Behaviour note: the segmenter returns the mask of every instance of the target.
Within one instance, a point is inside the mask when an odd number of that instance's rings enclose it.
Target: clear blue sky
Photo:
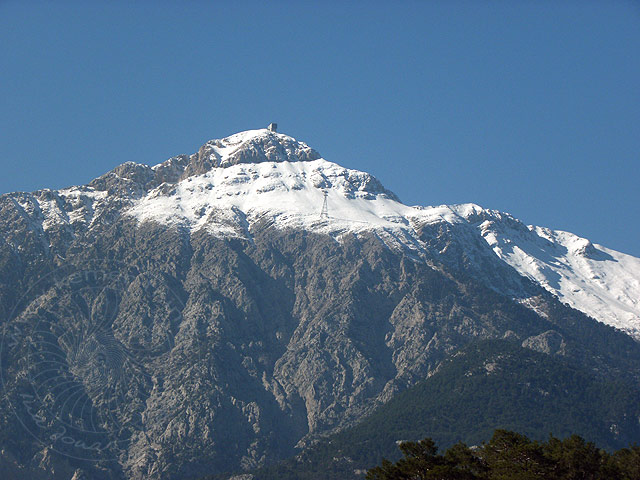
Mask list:
[[[571,231],[618,250],[640,256],[640,1],[432,1],[408,2],[160,1],[0,1],[0,193],[83,184],[127,160],[154,165],[178,153],[192,153],[207,140],[277,122],[281,131],[309,143],[328,160],[373,173],[406,203],[428,205],[469,202],[511,213],[525,222]]]

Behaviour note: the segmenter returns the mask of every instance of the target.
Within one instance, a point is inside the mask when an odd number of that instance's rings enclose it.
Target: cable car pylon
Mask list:
[[[328,206],[327,201],[328,193],[327,191],[323,191],[324,196],[322,208],[320,215],[320,219],[327,219],[329,218],[328,211]]]

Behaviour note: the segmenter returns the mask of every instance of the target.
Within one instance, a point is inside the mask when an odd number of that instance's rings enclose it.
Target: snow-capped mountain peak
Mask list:
[[[209,161],[213,167],[226,167],[242,163],[280,162],[287,161],[291,162],[315,160],[321,158],[318,153],[307,145],[289,136],[266,129],[258,129],[241,132],[219,140],[211,140],[201,147],[197,154],[199,161]]]
[[[216,236],[251,239],[255,228],[263,224],[282,229],[300,229],[330,236],[340,243],[345,235],[372,232],[390,248],[403,252],[416,261],[448,262],[456,268],[465,268],[484,279],[493,289],[526,300],[521,277],[529,279],[570,305],[605,323],[612,325],[640,338],[640,259],[611,250],[570,233],[526,225],[507,213],[486,209],[474,204],[429,207],[407,206],[369,173],[346,168],[322,158],[316,150],[289,136],[265,128],[238,133],[221,139],[208,141],[194,154],[176,156],[153,167],[133,162],[124,163],[83,187],[4,195],[1,207],[8,211],[8,218],[22,218],[30,229],[50,239],[42,241],[47,249],[56,235],[69,244],[77,235],[88,232],[95,226],[122,216],[140,224],[152,222]]]

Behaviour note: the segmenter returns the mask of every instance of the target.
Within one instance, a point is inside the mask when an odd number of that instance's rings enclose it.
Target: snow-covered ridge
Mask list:
[[[525,225],[510,215],[494,211],[482,210],[461,212],[477,229],[498,257],[513,267],[522,275],[531,279],[569,305],[605,323],[626,331],[640,339],[640,259],[602,246],[568,232],[551,230],[547,228]]]
[[[31,193],[20,192],[2,195],[1,199],[11,203],[19,216],[36,228],[45,232],[60,226],[74,228],[90,228],[98,212],[104,209],[108,203],[107,192],[97,191],[89,187],[71,187],[59,190],[44,189]]]

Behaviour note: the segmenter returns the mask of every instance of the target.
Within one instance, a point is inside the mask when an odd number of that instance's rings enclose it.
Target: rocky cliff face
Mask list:
[[[284,457],[321,435],[354,423],[398,392],[431,374],[445,358],[478,338],[509,338],[529,348],[572,359],[602,375],[621,371],[634,386],[640,376],[640,347],[630,338],[563,305],[549,292],[499,258],[478,228],[484,211],[470,207],[415,208],[404,206],[371,175],[346,169],[326,161],[306,145],[280,134],[258,130],[207,143],[195,155],[175,157],[153,168],[128,162],[81,188],[0,196],[0,308],[4,326],[0,355],[4,397],[0,406],[1,466],[7,471],[53,478],[187,478],[206,473],[252,468]],[[328,193],[330,219],[319,218],[324,190]]]

